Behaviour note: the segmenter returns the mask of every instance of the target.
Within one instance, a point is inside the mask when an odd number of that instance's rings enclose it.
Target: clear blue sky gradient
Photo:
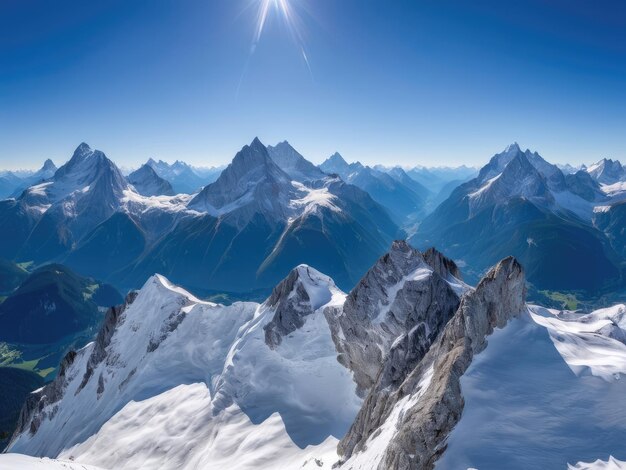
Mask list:
[[[49,156],[61,164],[82,140],[104,151],[119,164],[133,167],[151,157],[208,165],[227,163],[240,147],[258,135],[268,145],[286,139],[315,163],[338,150],[348,159],[371,163],[414,165],[479,165],[513,140],[555,162],[590,162],[606,156],[626,160],[626,2],[595,0],[458,1],[438,0],[289,0],[300,16],[311,73],[276,11],[271,11],[263,35],[246,68],[260,2],[252,0],[57,0],[3,0],[0,4],[0,167],[33,167]]]

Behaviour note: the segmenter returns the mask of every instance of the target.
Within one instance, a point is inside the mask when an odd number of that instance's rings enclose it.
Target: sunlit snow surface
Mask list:
[[[620,325],[623,305],[584,316],[566,313],[563,320],[556,317],[557,312],[531,306],[529,312],[489,337],[487,348],[476,356],[461,381],[465,404],[462,418],[448,438],[448,447],[436,466],[438,470],[475,468],[481,470],[520,469],[565,469],[579,462],[607,461],[611,455],[618,459],[626,459],[626,408],[623,401],[626,396],[625,361],[626,346],[618,340],[607,337],[608,325]],[[622,469],[616,463],[604,464],[598,463],[572,467],[579,469]]]
[[[274,351],[265,344],[263,326],[273,317],[273,310],[265,305],[238,303],[228,307],[201,301],[157,275],[150,279],[135,302],[125,313],[110,346],[108,360],[97,367],[93,377],[104,376],[104,391],[99,397],[96,379],[77,392],[84,364],[93,344],[82,350],[68,374],[73,377],[53,420],[44,420],[36,435],[23,434],[10,451],[52,456],[60,460],[48,460],[14,454],[0,455],[0,469],[26,470],[171,469],[329,469],[339,458],[336,453],[337,440],[349,429],[361,403],[349,372],[339,364],[322,309],[329,305],[341,305],[346,297],[326,275],[299,265],[300,277],[317,311],[307,317],[304,326],[285,337]],[[626,391],[626,306],[618,305],[585,315],[530,306],[527,312],[490,336],[486,349],[476,355],[461,381],[465,404],[463,416],[447,440],[447,449],[435,468],[492,470],[513,469],[626,470],[626,408],[623,404]],[[414,406],[431,384],[432,368],[421,379],[419,391],[399,401],[386,422],[368,441],[365,450],[352,456],[341,468],[360,470],[376,468],[396,431],[396,424],[406,410]],[[182,320],[175,329],[162,328],[182,314]],[[145,346],[152,341],[160,341],[157,348],[148,353]]]
[[[597,460],[593,462],[585,463],[580,461],[578,464],[569,466],[567,470],[626,470],[626,462],[617,460],[611,456],[607,461]]]
[[[17,454],[8,454],[4,455],[0,454],[0,469],[3,470],[105,470],[94,466],[87,465],[59,459],[40,458]]]
[[[44,419],[36,434],[23,433],[10,451],[74,460],[108,469],[139,469],[310,468],[329,468],[338,458],[336,451],[337,440],[348,430],[361,404],[350,372],[337,362],[335,348],[322,310],[326,305],[342,304],[346,297],[328,277],[306,266],[300,266],[302,282],[318,310],[307,316],[304,326],[284,338],[278,347],[271,349],[265,344],[263,327],[273,318],[274,310],[264,304],[241,303],[225,306],[201,301],[158,275],[153,276],[142,289],[134,302],[122,315],[107,351],[106,361],[99,363],[84,389],[79,388],[93,343],[82,349],[67,373],[69,383],[62,400],[46,409],[52,419]],[[5,462],[0,455],[0,470]]]

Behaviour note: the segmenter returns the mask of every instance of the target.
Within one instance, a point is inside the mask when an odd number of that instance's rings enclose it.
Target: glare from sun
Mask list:
[[[270,14],[276,14],[286,25],[292,40],[297,48],[312,78],[313,78],[309,60],[305,48],[302,21],[292,5],[295,0],[253,0],[252,6],[257,8],[257,19],[250,51],[242,74],[237,89],[236,96],[238,96],[240,88],[247,71],[249,62],[251,58],[254,54],[266,27],[268,18]],[[296,0],[303,3],[306,0]]]
[[[304,44],[300,21],[289,0],[259,0],[257,25],[250,53],[254,53],[265,28],[268,16],[271,10],[277,13],[286,24],[294,41],[299,49],[302,56],[307,66],[310,67],[305,49]]]

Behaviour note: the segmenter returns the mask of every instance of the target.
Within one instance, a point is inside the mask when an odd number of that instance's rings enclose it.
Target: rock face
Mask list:
[[[266,147],[256,137],[251,144],[243,147],[241,151],[237,153],[231,164],[226,168],[215,182],[207,186],[190,201],[189,208],[203,210],[218,215],[231,211],[235,207],[252,207],[245,212],[245,221],[249,220],[253,214],[258,213],[266,214],[279,221],[284,219],[288,211],[287,207],[290,200],[297,198],[297,190],[292,186],[290,178],[270,157]]]
[[[481,170],[477,177],[458,186],[435,210],[423,219],[409,241],[416,247],[424,249],[435,244],[447,255],[463,263],[465,280],[473,284],[479,282],[480,276],[501,259],[512,254],[525,266],[529,281],[539,290],[585,290],[596,293],[619,280],[619,268],[615,260],[620,258],[606,250],[606,237],[592,225],[593,205],[606,200],[597,182],[584,172],[565,176],[561,170],[530,150],[523,151],[515,143],[495,156]],[[590,268],[584,270],[564,269],[572,258]]]
[[[346,182],[354,185],[368,192],[375,201],[384,206],[397,221],[403,221],[418,216],[424,207],[427,195],[424,191],[425,188],[416,188],[415,183],[407,176],[403,179],[402,175],[391,175],[387,173],[356,162],[348,164],[340,154],[336,153],[319,166],[321,170],[329,174],[337,174]]]
[[[590,166],[587,171],[593,179],[603,184],[612,184],[623,179],[626,173],[621,163],[617,160],[608,159],[604,158],[595,164]]]
[[[420,253],[403,241],[394,241],[390,251],[378,260],[348,296],[343,307],[328,308],[325,312],[337,349],[339,362],[353,371],[359,392],[364,395],[374,384],[383,360],[397,340],[410,331],[410,341],[418,342],[426,348],[453,314],[459,303],[459,297],[444,278],[431,267]],[[442,266],[453,262],[440,260]],[[431,259],[438,259],[433,252]]]
[[[47,409],[61,399],[66,388],[68,378],[67,373],[69,368],[74,362],[79,353],[71,350],[66,355],[61,362],[58,375],[53,381],[30,395],[22,408],[14,436],[18,435],[27,431],[32,434],[36,433],[42,420],[51,419],[54,412],[50,413]],[[133,291],[126,296],[124,304],[112,307],[107,311],[104,322],[97,336],[88,361],[88,366],[83,377],[79,390],[83,388],[91,376],[95,367],[106,358],[105,349],[109,344],[120,316],[135,299],[137,294]]]
[[[445,279],[452,276],[458,279],[462,279],[461,273],[456,264],[433,247],[431,247],[424,252],[423,255],[426,262],[432,267],[435,272]]]
[[[525,298],[525,279],[521,265],[514,258],[507,258],[491,269],[474,290],[464,295],[458,309],[435,342],[420,361],[414,360],[424,351],[423,344],[413,338],[420,338],[420,331],[410,332],[394,345],[351,429],[339,444],[338,451],[343,456],[344,468],[351,468],[360,453],[367,454],[369,446],[380,448],[384,444],[384,451],[367,457],[372,468],[414,470],[431,469],[445,449],[445,439],[460,418],[464,404],[459,381],[475,355],[486,347],[486,337],[496,328],[504,327],[508,321],[523,310]],[[381,428],[394,426],[390,419],[396,420],[394,431],[382,444],[377,445],[374,439],[381,439]]]
[[[127,179],[133,186],[138,193],[144,196],[156,196],[165,195],[172,196],[175,194],[171,184],[167,181],[159,176],[153,168],[149,164],[144,164],[138,169],[130,174]]]
[[[328,303],[332,295],[330,288],[334,287],[334,282],[329,277],[306,265],[300,265],[289,273],[289,274],[281,283],[276,286],[266,304],[275,310],[274,316],[270,322],[264,326],[266,344],[273,349],[280,345],[283,337],[302,327],[306,316],[312,314],[322,305]]]
[[[302,182],[313,181],[321,179],[327,176],[326,174],[306,159],[293,148],[287,141],[283,141],[274,146],[267,146],[268,152],[273,161],[295,181]]]
[[[464,403],[459,382],[475,355],[485,348],[488,335],[525,309],[525,278],[520,264],[513,258],[505,259],[489,271],[474,290],[460,283],[458,266],[433,248],[423,254],[402,241],[396,241],[348,295],[340,291],[329,277],[304,264],[293,269],[263,304],[236,303],[228,307],[201,301],[155,274],[137,294],[129,294],[124,305],[110,309],[95,342],[64,357],[58,378],[29,397],[9,449],[34,455],[58,456],[65,451],[86,455],[99,440],[96,463],[108,461],[108,468],[133,468],[128,461],[162,446],[179,448],[155,429],[147,399],[164,400],[156,412],[160,422],[173,418],[164,412],[180,406],[180,396],[169,397],[170,390],[182,384],[204,383],[201,407],[206,415],[198,426],[188,426],[203,445],[189,445],[188,452],[203,453],[205,461],[214,461],[216,449],[204,445],[222,433],[229,436],[226,425],[236,412],[245,414],[253,427],[274,416],[280,416],[290,440],[301,449],[325,442],[329,436],[344,436],[337,449],[342,460],[336,464],[343,469],[416,470],[431,469],[446,448],[446,438],[461,417]],[[115,429],[129,433],[118,439]],[[251,427],[239,433],[249,438]]]

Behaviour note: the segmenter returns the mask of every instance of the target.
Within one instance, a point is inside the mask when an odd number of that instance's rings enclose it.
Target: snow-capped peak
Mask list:
[[[294,180],[301,182],[318,180],[324,178],[325,174],[318,168],[306,159],[290,145],[286,140],[273,147],[268,145],[267,149],[269,154],[273,161]]]
[[[332,155],[321,164],[318,166],[321,170],[327,173],[335,173],[340,174],[344,172],[348,169],[349,165],[343,157],[337,152]]]
[[[338,290],[332,278],[305,264],[301,264],[293,270],[297,277],[298,284],[301,285],[306,292],[312,309],[316,310],[322,306],[328,304],[332,297]]]
[[[170,183],[158,175],[152,166],[146,163],[130,174],[127,179],[134,187],[138,193],[144,196],[154,196],[167,195],[172,196],[174,195],[174,191]]]
[[[218,215],[252,204],[256,204],[261,212],[271,212],[284,218],[284,213],[292,194],[295,190],[291,183],[291,178],[273,162],[265,146],[256,137],[250,145],[244,146],[236,155],[229,166],[223,171],[215,182],[205,187],[189,204],[190,208]]]
[[[339,363],[326,319],[320,310],[305,318],[306,328],[293,331],[273,350],[263,341],[264,327],[278,312],[274,307],[245,302],[225,306],[200,301],[162,276],[154,275],[123,307],[109,310],[103,331],[96,341],[77,353],[70,354],[66,367],[54,383],[39,391],[30,401],[37,406],[27,412],[19,436],[11,443],[13,452],[29,450],[37,454],[97,462],[104,468],[141,468],[154,462],[154,449],[169,448],[168,457],[159,465],[163,468],[253,468],[252,463],[265,462],[278,468],[317,468],[316,462],[307,463],[313,445],[330,448],[328,466],[337,459],[334,450],[337,439],[346,432],[360,405],[350,373]],[[306,288],[333,287],[329,278],[306,266],[300,266],[293,271]],[[111,451],[111,438],[119,443],[123,440],[124,452]],[[164,410],[168,410],[168,420],[162,420]],[[171,445],[180,438],[180,445]]]
[[[301,264],[292,270],[287,277],[276,286],[264,305],[274,310],[273,319],[264,326],[266,343],[273,349],[282,343],[282,338],[300,328],[304,325],[305,317],[312,314],[323,306],[328,305],[334,298],[336,303],[342,302],[345,296],[336,286],[332,279],[307,265]]]
[[[49,173],[51,177],[57,169],[56,165],[54,163],[51,159],[46,159],[42,168],[38,171],[42,172]]]
[[[604,184],[611,184],[622,181],[626,178],[626,171],[618,160],[614,160],[605,158],[588,167],[587,171],[597,182]]]
[[[521,151],[521,149],[518,143],[517,142],[513,142],[513,143],[508,145],[505,149],[503,153],[515,153]]]

